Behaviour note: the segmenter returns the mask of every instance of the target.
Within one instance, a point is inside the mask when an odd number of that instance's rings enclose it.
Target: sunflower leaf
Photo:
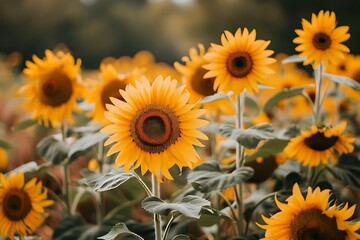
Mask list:
[[[172,203],[168,203],[154,196],[151,196],[144,199],[141,204],[144,209],[148,212],[165,216],[168,216],[171,212],[175,211],[181,214],[186,217],[199,219],[200,218],[203,207],[209,207],[211,202],[199,196],[187,195],[182,199],[178,202]]]
[[[14,126],[12,129],[14,131],[18,131],[23,130],[36,124],[37,122],[37,120],[32,119],[28,119],[23,121],[22,121]]]
[[[70,148],[67,155],[70,161],[77,157],[78,154],[76,153],[82,152],[99,143],[103,141],[108,138],[108,136],[110,135],[99,132],[94,133],[88,134],[80,138],[73,143]]]
[[[194,188],[195,189],[203,193],[208,193],[214,191],[220,191],[245,181],[249,179],[253,176],[254,170],[249,167],[242,167],[237,169],[230,173],[223,173],[221,170],[218,162],[213,160],[209,160],[194,168],[189,174],[187,178]]]
[[[273,135],[274,130],[271,124],[266,123],[262,123],[251,127],[247,129],[241,129],[232,127],[234,126],[228,125],[222,125],[220,128],[220,133],[224,136],[237,141],[239,144],[252,149],[257,147],[258,143],[262,140],[270,139],[274,138],[274,133]]]
[[[12,148],[12,145],[6,141],[5,140],[1,140],[0,138],[0,148],[6,149],[7,150]]]
[[[302,57],[298,55],[293,55],[291,56],[290,56],[286,58],[281,61],[282,64],[295,63],[301,62],[305,61],[306,57]]]
[[[347,155],[342,155],[339,160],[337,164],[333,165],[328,165],[326,166],[328,171],[336,178],[342,181],[344,184],[352,186],[358,188],[360,188],[360,160],[354,155],[349,154]]]
[[[231,93],[233,92],[230,92],[226,94],[222,92],[218,92],[220,93],[216,93],[212,95],[207,96],[203,98],[198,102],[201,104],[203,104],[215,101],[222,99],[226,99],[233,94]]]
[[[132,173],[125,173],[122,168],[120,168],[116,170],[113,170],[99,177],[89,181],[85,182],[85,183],[95,191],[101,192],[108,191],[117,187],[124,183],[131,178],[136,176]]]
[[[263,111],[266,113],[270,113],[272,112],[272,108],[280,101],[286,99],[301,95],[303,94],[303,90],[307,88],[314,87],[313,83],[299,87],[296,87],[288,89],[284,89],[270,97],[263,107]]]
[[[246,156],[245,159],[248,162],[252,161],[259,157],[263,157],[265,158],[271,156],[269,155],[274,155],[278,153],[281,153],[285,147],[288,143],[288,140],[273,138],[275,139],[270,139],[265,142],[257,149],[255,153]]]
[[[67,157],[69,149],[69,146],[61,140],[59,138],[57,135],[51,135],[44,138],[37,144],[36,148],[39,155],[48,161],[55,165],[57,165],[64,161]]]
[[[341,84],[343,84],[359,91],[360,91],[360,83],[350,78],[343,76],[336,75],[327,73],[324,73],[323,76],[334,82]]]
[[[143,238],[138,235],[137,234],[130,231],[124,223],[120,222],[121,223],[118,223],[112,228],[110,232],[103,236],[99,237],[98,238],[98,239],[111,240],[116,240],[125,239],[126,236],[126,239],[136,239],[143,240]]]
[[[186,235],[182,234],[178,235],[177,235],[172,238],[172,240],[190,240],[190,237]]]

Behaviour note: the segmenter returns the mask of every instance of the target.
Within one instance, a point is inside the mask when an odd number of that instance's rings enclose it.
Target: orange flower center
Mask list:
[[[320,132],[318,132],[307,138],[305,138],[304,143],[310,148],[317,151],[322,151],[331,148],[338,140],[338,136],[332,136],[328,138],[324,136],[324,134]]]
[[[131,123],[131,133],[134,140],[137,145],[143,150],[147,152],[154,153],[159,153],[164,151],[177,140],[180,135],[180,131],[178,119],[173,111],[163,106],[157,105],[149,105],[136,113]]]
[[[228,72],[234,77],[240,78],[243,77],[247,76],[251,71],[253,66],[253,62],[251,56],[246,52],[236,52],[231,54],[230,54],[228,58],[227,57],[226,65]]]
[[[40,81],[40,85],[39,92],[40,99],[44,104],[49,105],[53,107],[56,107],[61,105],[65,103],[70,99],[73,92],[73,89],[72,82],[65,74],[59,73],[54,73],[49,75],[44,79],[45,80]]]
[[[112,80],[104,87],[101,93],[101,101],[104,108],[106,107],[106,104],[112,104],[110,97],[113,97],[118,99],[123,100],[123,99],[119,91],[120,89],[124,90],[126,86],[126,81],[118,80]]]
[[[3,200],[3,211],[5,216],[11,221],[18,221],[24,219],[30,211],[31,209],[31,201],[27,193],[19,190],[9,190],[9,191],[5,196]]]
[[[323,214],[321,210],[313,208],[315,209],[307,209],[302,211],[296,216],[294,218],[290,223],[290,234],[292,240],[318,240],[322,239],[333,240],[345,240],[346,232],[338,230],[336,220],[335,218],[330,218]]]
[[[331,40],[329,36],[327,34],[323,33],[319,33],[315,34],[312,40],[312,42],[315,47],[316,48],[320,50],[324,50],[328,49],[331,45]]]
[[[194,73],[191,79],[190,83],[193,89],[198,93],[204,96],[207,96],[212,95],[216,93],[213,88],[213,87],[215,79],[216,78],[204,79],[204,75],[209,71],[199,66]]]

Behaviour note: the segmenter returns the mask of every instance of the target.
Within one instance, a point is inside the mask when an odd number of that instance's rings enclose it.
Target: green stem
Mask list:
[[[231,212],[235,221],[238,222],[238,218],[237,217],[236,212],[229,200],[220,192],[217,192],[218,195],[221,196],[226,203],[228,205]],[[237,225],[232,222],[232,224],[236,233],[236,235],[239,235]]]
[[[141,178],[135,171],[132,172],[136,178],[147,194],[149,196],[153,196],[153,194],[151,190],[149,188]]]
[[[181,215],[180,213],[173,213],[171,216],[170,220],[168,221],[170,222],[168,222],[163,234],[162,240],[166,240],[171,226],[173,222],[177,217]]]
[[[236,191],[235,196],[236,194],[236,199],[238,210],[238,220],[237,225],[239,236],[243,236],[243,220],[242,222],[244,212],[243,205],[243,183],[241,183],[236,185],[235,189]],[[245,103],[246,89],[240,94],[240,95],[236,97],[236,128],[243,129],[243,119]],[[236,169],[240,168],[243,166],[244,162],[244,154],[245,150],[244,146],[243,146],[238,143],[237,142],[236,149]]]
[[[318,68],[315,72],[316,89],[315,100],[314,110],[315,118],[315,124],[319,123],[321,119],[321,92],[323,80],[323,64],[321,61],[320,64]]]
[[[64,188],[63,192],[64,194],[66,207],[67,207],[66,211],[68,215],[71,215],[71,200],[69,184],[70,184],[70,171],[68,162],[68,159],[65,159],[63,166],[63,172]],[[62,139],[65,144],[66,144],[67,136],[67,124],[65,120],[64,120],[62,125],[61,127]]]
[[[98,148],[97,159],[99,167],[99,170],[100,174],[103,174],[104,170],[104,142],[102,141],[101,140],[98,144]],[[101,202],[97,203],[99,204],[98,209],[101,212],[97,215],[100,215],[100,225],[102,222],[102,218],[104,217],[105,213],[105,192],[95,192],[96,196],[99,200]]]
[[[161,240],[162,233],[161,224],[161,219],[159,215],[158,214],[154,214],[154,220],[155,236],[155,240]],[[153,173],[152,175],[152,190],[153,196],[160,198],[160,184],[157,180],[155,175]]]

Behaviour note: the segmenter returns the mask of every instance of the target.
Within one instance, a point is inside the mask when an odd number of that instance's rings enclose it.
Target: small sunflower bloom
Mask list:
[[[307,57],[303,64],[305,65],[313,63],[315,69],[319,65],[322,60],[326,64],[327,64],[334,59],[344,58],[344,53],[348,53],[351,51],[342,43],[350,38],[350,34],[348,33],[349,27],[345,26],[336,27],[336,17],[334,12],[325,11],[321,10],[318,15],[312,14],[311,22],[310,22],[302,18],[302,25],[303,29],[299,29],[295,30],[298,36],[292,41],[295,43],[300,45],[295,48],[296,51],[300,52],[300,56]]]
[[[277,61],[273,58],[268,57],[273,54],[273,50],[266,50],[271,41],[256,40],[256,32],[254,29],[249,33],[248,29],[244,27],[243,32],[239,27],[234,35],[228,31],[224,32],[221,37],[221,41],[222,45],[215,44],[211,44],[212,51],[205,54],[205,58],[209,63],[202,66],[209,71],[205,74],[204,78],[215,78],[214,85],[214,90],[221,92],[233,91],[237,95],[241,93],[245,88],[251,94],[258,92],[257,82],[266,84],[268,75],[274,73],[270,66],[271,64]]]
[[[4,237],[7,236],[13,240],[15,234],[22,238],[31,234],[42,224],[47,215],[44,208],[53,204],[53,200],[47,200],[47,190],[42,190],[42,183],[37,181],[36,177],[25,183],[24,174],[23,172],[16,174],[12,174],[8,177],[6,177],[2,174],[0,174],[0,223],[0,235]]]
[[[104,145],[112,145],[107,153],[108,156],[118,152],[115,162],[116,167],[123,166],[126,173],[141,166],[141,172],[143,175],[148,171],[155,175],[161,183],[164,177],[171,180],[173,179],[168,170],[176,164],[179,168],[186,167],[192,168],[201,160],[194,147],[195,146],[204,147],[204,145],[198,139],[204,140],[208,137],[197,129],[206,125],[208,121],[198,118],[204,114],[206,110],[202,109],[195,109],[195,104],[188,103],[189,97],[189,93],[184,90],[185,86],[177,87],[177,80],[171,80],[171,77],[164,78],[160,76],[154,80],[152,84],[145,78],[141,81],[136,81],[134,85],[130,84],[126,86],[125,90],[120,90],[120,94],[124,99],[124,101],[114,98],[110,98],[112,103],[106,105],[108,111],[105,112],[105,117],[111,122],[100,131],[111,135]]]
[[[266,230],[265,237],[261,240],[289,240],[316,239],[339,240],[358,240],[360,236],[357,232],[360,227],[360,222],[347,221],[354,213],[356,205],[348,207],[348,204],[336,205],[337,204],[330,205],[330,190],[325,190],[321,191],[319,187],[314,190],[309,186],[306,197],[304,197],[297,183],[293,186],[292,195],[286,199],[286,203],[281,203],[275,195],[275,201],[280,211],[269,218],[262,215],[265,225],[257,223],[259,227]]]
[[[46,50],[44,59],[41,59],[34,55],[33,58],[33,62],[29,61],[25,62],[27,67],[24,70],[24,74],[27,78],[29,83],[19,89],[19,95],[22,97],[27,98],[23,105],[31,114],[32,119],[38,119],[39,124],[43,123],[47,128],[50,123],[53,127],[57,127],[65,121],[71,125],[74,121],[72,114],[73,111],[80,112],[80,108],[77,107],[76,100],[82,93],[83,87],[79,79],[81,60],[77,59],[76,63],[71,53],[58,52],[54,53],[50,50]]]
[[[329,163],[328,162],[329,158],[333,164],[337,161],[336,154],[347,154],[353,152],[354,148],[353,143],[355,142],[355,138],[344,134],[343,133],[346,127],[346,121],[334,127],[319,127],[315,125],[311,126],[309,130],[302,131],[300,136],[291,139],[287,146],[284,148],[284,152],[288,158],[296,159],[300,162],[305,166],[309,165],[314,167],[319,165],[321,163],[325,165]]]

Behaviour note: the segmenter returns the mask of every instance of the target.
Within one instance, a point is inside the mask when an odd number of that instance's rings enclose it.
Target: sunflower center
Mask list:
[[[71,79],[69,79],[65,74],[59,73],[55,73],[57,74],[52,74],[40,82],[39,94],[41,102],[45,104],[50,106],[55,107],[59,106],[65,103],[70,99],[73,92],[73,88]]]
[[[191,79],[190,83],[193,89],[198,93],[204,96],[207,96],[212,95],[216,93],[213,88],[213,86],[215,79],[216,78],[204,79],[204,75],[209,71],[201,67],[198,67],[194,73]]]
[[[126,86],[126,81],[118,80],[112,80],[104,87],[101,93],[101,101],[104,108],[106,107],[106,104],[112,104],[110,97],[113,97],[118,99],[123,100],[123,99],[119,91],[120,89],[124,90]]]
[[[177,140],[180,135],[180,131],[178,119],[173,111],[164,106],[158,105],[149,105],[136,113],[131,123],[131,133],[134,140],[137,145],[143,150],[147,152],[154,153],[159,153],[164,151]]]
[[[25,192],[18,190],[10,190],[5,196],[3,200],[3,211],[5,216],[12,221],[18,221],[25,218],[30,211],[31,209],[31,201],[29,197]]]
[[[227,57],[226,65],[228,72],[234,77],[235,77],[239,78],[244,77],[249,74],[252,69],[253,65],[253,62],[251,56],[246,52],[237,52],[230,54],[228,58]]]
[[[330,138],[325,137],[323,133],[318,132],[307,138],[305,138],[304,143],[310,148],[314,150],[321,151],[331,148],[337,141],[338,140],[338,136],[334,136],[328,137]]]
[[[312,40],[314,47],[321,50],[325,50],[329,48],[331,44],[331,40],[329,36],[327,34],[323,33],[319,33],[315,34]]]
[[[290,223],[291,240],[318,240],[322,239],[333,240],[345,240],[346,232],[338,230],[336,220],[335,218],[330,218],[323,214],[321,210],[317,209],[309,209],[302,211],[296,216],[294,218]]]

